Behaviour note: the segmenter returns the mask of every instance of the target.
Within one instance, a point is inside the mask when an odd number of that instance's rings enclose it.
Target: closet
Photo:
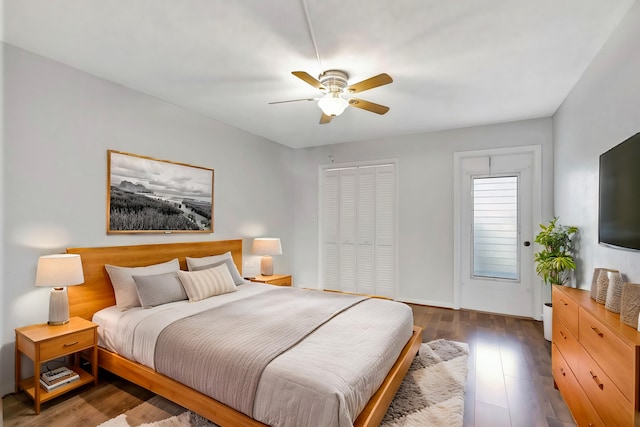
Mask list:
[[[396,191],[395,164],[388,164],[332,168],[321,171],[321,259],[322,287],[326,289],[363,294],[383,296],[393,298],[396,279]]]

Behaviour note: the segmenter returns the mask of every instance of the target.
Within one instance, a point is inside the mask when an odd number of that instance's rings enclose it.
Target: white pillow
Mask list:
[[[196,271],[205,268],[209,268],[213,264],[223,261],[225,261],[235,284],[240,285],[244,283],[244,280],[240,274],[232,258],[231,252],[226,252],[225,254],[198,258],[194,258],[186,257],[187,266],[189,271]]]
[[[190,302],[195,302],[213,296],[236,291],[236,287],[226,264],[221,264],[220,266],[198,271],[189,272],[183,271],[178,271],[178,275],[182,283]]]
[[[179,262],[177,258],[167,262],[143,267],[123,267],[105,264],[105,267],[109,275],[114,290],[116,301],[116,306],[122,310],[134,307],[141,307],[133,275],[140,276],[168,273],[180,270]]]

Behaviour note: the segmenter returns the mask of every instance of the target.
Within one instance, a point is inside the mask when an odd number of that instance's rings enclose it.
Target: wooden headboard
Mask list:
[[[104,265],[108,264],[127,267],[145,266],[165,262],[175,258],[179,259],[181,269],[187,270],[185,257],[201,257],[222,254],[230,251],[239,272],[242,273],[242,239],[214,241],[124,246],[78,248],[68,248],[67,253],[79,254],[81,257],[85,281],[83,285],[68,287],[69,305],[70,316],[77,316],[90,320],[96,311],[116,304],[114,291]]]

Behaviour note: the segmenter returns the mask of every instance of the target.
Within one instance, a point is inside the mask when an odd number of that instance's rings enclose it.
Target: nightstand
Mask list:
[[[291,275],[281,275],[273,274],[275,275],[265,276],[260,275],[250,279],[253,282],[263,283],[268,284],[280,286],[292,286],[292,280]]]
[[[72,317],[67,324],[56,326],[45,324],[32,325],[16,329],[15,371],[16,381],[16,393],[22,388],[34,401],[36,414],[40,414],[40,404],[85,384],[92,382],[97,385],[98,375],[97,324],[78,317]],[[44,362],[70,355],[74,355],[70,368],[80,375],[80,379],[50,391],[43,390],[39,382],[41,371],[41,366]],[[25,355],[34,362],[34,377],[21,380],[21,355]],[[89,350],[92,372],[88,373],[79,366],[79,351]]]

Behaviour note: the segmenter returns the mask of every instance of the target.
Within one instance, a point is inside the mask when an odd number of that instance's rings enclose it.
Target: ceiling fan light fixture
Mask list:
[[[330,92],[323,97],[318,101],[318,105],[324,114],[328,116],[338,116],[343,113],[349,104],[347,100],[341,97],[339,93],[335,92]]]

